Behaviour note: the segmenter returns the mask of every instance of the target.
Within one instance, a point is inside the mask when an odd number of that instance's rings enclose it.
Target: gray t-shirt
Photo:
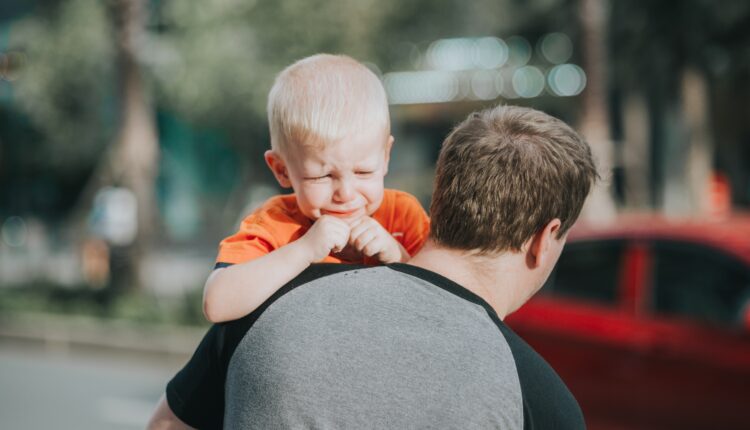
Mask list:
[[[213,327],[188,365],[169,384],[167,394],[170,407],[184,422],[202,428],[220,428],[236,429],[303,428],[330,429],[403,428],[480,429],[520,429],[538,419],[531,416],[513,349],[501,327],[508,330],[484,301],[458,285],[431,272],[406,265],[366,268],[338,265],[319,265],[305,272],[247,318]],[[573,399],[571,409],[580,410]]]

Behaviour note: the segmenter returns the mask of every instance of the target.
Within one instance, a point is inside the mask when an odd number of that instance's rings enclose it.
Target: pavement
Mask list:
[[[163,326],[138,324],[131,321],[106,320],[81,316],[64,316],[42,313],[16,313],[4,312],[0,317],[0,342],[10,342],[42,345],[48,348],[59,349],[92,349],[117,353],[129,353],[136,355],[170,360],[183,361],[190,357],[206,332],[208,327]]]

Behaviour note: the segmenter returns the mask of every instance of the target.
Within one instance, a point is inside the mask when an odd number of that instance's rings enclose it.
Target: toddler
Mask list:
[[[252,312],[281,287],[314,262],[381,264],[406,261],[422,246],[429,232],[429,218],[415,197],[407,193],[384,188],[383,180],[387,170],[393,138],[390,134],[390,123],[386,94],[378,77],[362,64],[346,56],[319,54],[295,62],[279,74],[269,94],[268,115],[272,148],[265,153],[265,161],[282,187],[293,189],[294,193],[272,197],[242,221],[239,231],[220,243],[216,268],[206,281],[203,305],[205,315],[211,322],[223,322],[240,318]]]

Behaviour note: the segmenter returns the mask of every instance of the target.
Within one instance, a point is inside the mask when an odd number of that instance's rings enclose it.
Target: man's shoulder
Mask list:
[[[340,273],[368,269],[373,267],[357,264],[322,263],[317,263],[311,265],[303,271],[283,288],[287,291],[302,285],[322,278]]]
[[[585,429],[585,424],[579,404],[566,385],[554,370],[538,353],[510,328],[502,322],[498,322],[498,326],[503,334],[512,352],[516,365],[523,395],[524,411],[524,428],[528,429],[547,428],[573,429]]]
[[[220,324],[216,334],[220,339],[220,345],[217,345],[220,350],[226,365],[233,355],[236,348],[239,343],[253,326],[261,315],[272,305],[277,301],[295,289],[303,285],[326,277],[344,272],[362,269],[366,269],[368,266],[358,265],[339,264],[327,263],[319,263],[310,266],[281,288],[259,307],[254,311],[245,317],[235,320]]]
[[[170,384],[170,404],[188,415],[209,399],[218,399],[209,416],[217,420],[228,416],[228,427],[264,416],[283,421],[290,428],[299,427],[300,420],[316,416],[318,427],[330,429],[329,414],[348,428],[386,427],[428,427],[436,423],[455,428],[518,428],[523,418],[522,392],[511,350],[505,338],[482,308],[488,305],[452,281],[418,267],[402,264],[373,267],[337,264],[315,264],[298,275],[253,313],[239,320],[214,326],[191,361]],[[424,405],[449,405],[455,402],[457,388],[463,398],[484,399],[488,402],[472,402],[459,408],[425,408]],[[282,403],[274,402],[275,394],[282,386],[304,394]],[[260,422],[260,428],[271,427],[279,422]],[[394,397],[406,400],[394,405]],[[259,410],[247,411],[247,404]],[[356,399],[368,398],[366,405]]]
[[[287,286],[287,292],[268,307],[238,346],[227,372],[228,422],[238,427],[250,417],[281,417],[287,427],[296,427],[303,417],[318,420],[313,427],[332,428],[324,411],[332,413],[343,428],[395,427],[428,427],[436,423],[453,428],[517,428],[522,421],[521,390],[511,352],[503,336],[477,303],[456,293],[445,280],[427,275],[419,269],[399,265],[371,267],[335,265],[316,265],[305,271]],[[299,395],[282,403],[269,400],[280,385],[292,390]],[[437,408],[433,406],[454,404],[457,390],[461,397],[488,401],[463,405],[459,408]],[[266,402],[246,401],[261,396]],[[492,409],[486,409],[487,402],[493,403]],[[393,398],[404,399],[394,405]],[[369,399],[366,405],[357,399]],[[249,385],[238,381],[253,381]],[[378,421],[387,415],[388,421]]]
[[[315,263],[311,265],[281,288],[252,313],[238,320],[225,323],[223,327],[225,343],[231,351],[258,319],[271,307],[303,310],[309,302],[300,301],[301,296],[314,301],[321,297],[343,306],[340,311],[359,306],[366,307],[375,302],[390,302],[397,301],[414,303],[415,309],[431,311],[433,306],[448,307],[455,309],[469,307],[474,309],[481,308],[490,309],[488,304],[462,287],[445,278],[423,269],[405,264],[394,264],[387,266],[369,266],[354,264]],[[306,291],[295,293],[295,298],[288,298],[289,294],[302,287]]]

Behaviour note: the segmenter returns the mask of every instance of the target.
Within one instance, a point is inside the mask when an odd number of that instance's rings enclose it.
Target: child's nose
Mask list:
[[[347,202],[353,200],[355,197],[355,193],[353,184],[351,180],[345,179],[340,179],[338,182],[337,187],[334,194],[334,198],[339,202]]]

